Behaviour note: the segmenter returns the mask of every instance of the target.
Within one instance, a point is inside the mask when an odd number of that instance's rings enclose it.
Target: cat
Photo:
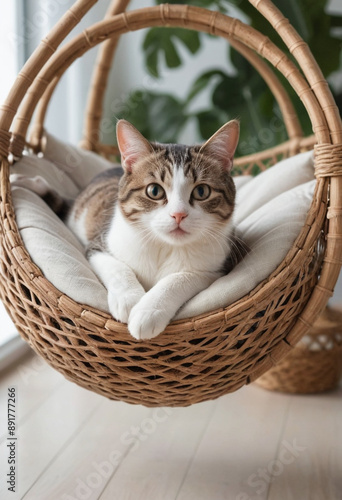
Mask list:
[[[239,137],[239,123],[236,119],[226,123],[203,145],[187,146],[175,144],[150,143],[131,123],[120,119],[117,124],[117,141],[121,156],[121,167],[114,167],[98,175],[79,195],[72,205],[65,204],[40,183],[39,190],[41,196],[61,214],[67,225],[86,247],[86,255],[91,266],[108,291],[108,304],[110,312],[116,320],[128,324],[128,330],[135,339],[151,339],[162,333],[183,304],[230,270],[243,256],[244,250],[234,235],[233,215],[235,203],[235,187],[231,174],[233,159]]]

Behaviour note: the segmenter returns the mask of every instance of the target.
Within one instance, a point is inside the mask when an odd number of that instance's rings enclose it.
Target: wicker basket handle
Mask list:
[[[115,36],[103,42],[99,49],[89,89],[85,115],[85,122],[84,137],[82,147],[89,150],[96,150],[91,146],[94,141],[93,134],[89,131],[99,130],[102,111],[103,101],[112,62],[119,39],[119,36]],[[32,149],[39,151],[41,148],[41,141],[44,131],[44,124],[48,107],[52,96],[61,78],[67,69],[65,67],[62,72],[55,76],[53,80],[41,98],[35,114],[34,120],[30,132],[29,143]],[[105,15],[105,20],[125,11],[130,0],[112,0]]]
[[[111,62],[113,58],[119,37],[112,37],[103,43],[99,52],[97,62],[93,76],[87,104],[84,134],[81,146],[86,149],[98,152],[104,148],[100,141],[100,129],[105,91],[106,90]],[[287,134],[293,145],[293,154],[296,152],[300,143],[299,139],[304,135],[294,107],[285,89],[274,72],[255,52],[245,45],[230,37],[229,43],[252,64],[264,80],[270,89],[278,103],[284,121]],[[55,76],[39,101],[30,133],[29,144],[36,151],[41,151],[41,141],[44,131],[44,123],[49,103],[57,85],[68,67],[64,67],[62,72]]]
[[[342,136],[341,119],[338,108],[332,95],[327,82],[323,75],[321,70],[310,50],[307,44],[300,36],[289,21],[275,5],[269,0],[248,0],[269,22],[282,39],[287,46],[290,52],[296,59],[306,78],[315,94],[317,99],[320,104],[325,116],[329,128],[329,132],[333,143],[336,144],[342,143]]]
[[[187,27],[201,31],[212,32],[227,39],[231,38],[247,46],[266,58],[286,76],[307,108],[318,143],[330,143],[330,133],[322,110],[313,92],[299,70],[280,49],[275,46],[269,39],[249,26],[227,16],[196,7],[177,5],[162,5],[160,6],[124,13],[96,24],[92,26],[66,44],[50,59],[34,82],[27,95],[14,124],[14,145],[17,138],[21,141],[25,137],[32,115],[41,95],[45,92],[48,84],[77,58],[84,54],[87,50],[111,36],[117,36],[128,31],[153,26],[169,25],[174,26],[184,25],[185,21]]]
[[[0,109],[0,156],[8,157],[11,136],[9,132],[9,129],[20,104],[26,92],[41,70],[61,43],[72,30],[98,0],[77,0],[73,5],[62,17],[58,23],[43,40],[25,64],[19,74],[5,102]]]
[[[98,146],[100,139],[100,124],[103,112],[104,97],[108,82],[109,75],[109,71],[112,65],[119,37],[113,37],[103,43],[99,50],[97,59],[93,74],[89,92],[85,116],[85,124],[82,142],[81,143],[82,147],[89,150],[98,151]],[[299,138],[303,136],[303,132],[294,107],[285,89],[269,66],[262,61],[253,50],[235,40],[230,38],[229,43],[249,61],[255,68],[266,82],[273,94],[280,108],[289,139]],[[38,106],[39,111],[35,125],[35,135],[30,142],[37,146],[37,142],[39,142],[43,132],[43,126],[46,110],[48,103],[45,103],[45,110],[42,104]],[[125,10],[130,0],[114,0],[107,13],[106,18]],[[50,99],[53,89],[50,89],[49,94]]]
[[[319,130],[314,128],[319,143],[330,151],[332,157],[335,144],[340,151],[342,147],[342,126],[339,111],[326,81],[319,67],[308,46],[280,11],[270,0],[249,0],[252,5],[267,19],[280,36],[297,61],[313,92],[319,106],[320,113],[323,113],[324,121],[319,125]],[[287,340],[292,346],[301,338],[303,334],[323,310],[323,306],[331,295],[333,286],[336,282],[340,273],[341,265],[340,259],[325,259],[324,266],[320,277],[319,284],[315,287],[309,302],[300,315]],[[336,214],[329,219],[329,233],[327,237],[326,255],[341,255],[341,243],[340,236],[342,232],[341,201],[339,176],[341,175],[341,164],[339,163],[338,173],[333,172],[328,163],[322,167],[321,175],[325,170],[330,180],[329,193],[329,212]],[[297,92],[300,98],[304,101],[309,91],[303,88]],[[290,73],[286,77],[292,85],[294,76]],[[263,49],[265,56],[269,49],[266,45]]]
[[[265,17],[279,34],[299,63],[311,86],[315,90],[317,97],[322,103],[322,109],[326,111],[326,117],[329,125],[332,139],[338,143],[342,142],[341,133],[341,123],[338,109],[322,73],[309,48],[289,22],[270,0],[248,0]],[[104,93],[107,83],[110,64],[114,54],[118,38],[114,38],[103,47],[99,54],[93,77],[92,84],[87,106],[83,144],[84,148],[96,150],[96,144],[98,140]],[[301,127],[291,101],[286,94],[280,82],[276,83],[276,76],[273,80],[275,85],[271,84],[266,79],[263,68],[259,66],[252,51],[254,58],[253,62],[247,56],[248,47],[246,47],[245,57],[252,63],[267,82],[280,106],[289,138],[302,137]],[[120,8],[125,9],[129,1],[113,0],[113,4],[108,11],[108,15],[114,14],[116,3],[118,13]]]
[[[99,140],[99,132],[101,117],[102,119],[104,97],[107,86],[110,70],[120,36],[115,36],[110,38],[100,46],[93,73],[89,90],[85,114],[83,138],[82,143],[82,147],[89,150],[97,150],[94,146]],[[121,12],[124,12],[131,0],[112,0],[111,4],[106,14],[105,18],[110,18]]]

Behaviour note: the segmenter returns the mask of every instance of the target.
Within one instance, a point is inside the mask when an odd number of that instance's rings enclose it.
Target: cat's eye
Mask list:
[[[206,199],[210,196],[211,191],[210,187],[206,184],[201,184],[197,186],[196,186],[192,192],[192,194],[193,198],[197,200],[202,201]]]
[[[158,184],[154,183],[153,184],[149,184],[146,189],[146,193],[148,197],[154,200],[159,200],[165,197],[165,193],[164,189]]]

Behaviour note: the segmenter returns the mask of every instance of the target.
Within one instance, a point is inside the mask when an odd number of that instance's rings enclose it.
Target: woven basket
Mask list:
[[[290,353],[273,368],[258,379],[255,383],[266,389],[282,392],[304,394],[324,392],[338,387],[342,372],[342,311],[337,310],[327,307],[312,327]]]
[[[1,200],[0,208],[1,252],[0,258],[1,280],[0,291],[3,302],[23,338],[56,369],[78,384],[112,399],[151,406],[183,406],[219,397],[255,380],[283,358],[305,333],[323,310],[336,282],[341,266],[342,211],[341,184],[342,130],[338,111],[327,85],[309,49],[290,24],[269,0],[251,0],[252,4],[268,19],[284,41],[292,55],[291,59],[262,34],[249,26],[222,14],[186,5],[164,5],[123,13],[129,1],[115,1],[110,7],[104,20],[92,26],[60,47],[62,41],[97,0],[78,0],[37,48],[20,73],[1,111],[0,118]],[[280,159],[315,146],[315,167],[317,186],[305,224],[288,254],[275,271],[249,294],[228,307],[196,317],[171,323],[161,335],[150,341],[136,341],[129,334],[126,325],[117,322],[107,314],[71,300],[52,285],[32,261],[22,241],[16,224],[9,182],[9,152],[16,159],[22,155],[25,144],[39,152],[47,106],[59,80],[70,65],[92,47],[103,42],[92,81],[86,114],[83,146],[109,158],[116,151],[112,148],[99,142],[99,129],[104,90],[118,37],[126,32],[152,26],[177,26],[213,34],[225,38],[254,65],[274,93],[282,112],[289,139],[275,148],[238,159],[235,165],[245,173],[256,164],[263,169]],[[304,138],[292,104],[272,67],[285,76],[301,99],[311,119],[314,137]]]

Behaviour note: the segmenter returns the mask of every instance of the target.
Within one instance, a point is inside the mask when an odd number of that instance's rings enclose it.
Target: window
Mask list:
[[[3,103],[17,75],[19,70],[23,63],[24,51],[24,47],[20,40],[19,33],[21,18],[21,0],[14,0],[10,2],[2,2],[0,8],[0,58],[2,69],[0,83],[0,102]]]
[[[0,103],[3,103],[16,77],[23,62],[24,46],[20,42],[18,35],[19,29],[19,22],[22,18],[20,14],[21,0],[13,0],[10,2],[2,2],[0,8],[0,59],[2,68],[0,82]],[[15,327],[8,315],[2,303],[0,301],[0,369],[4,368],[17,357],[22,353],[25,348],[24,344],[19,337]]]

